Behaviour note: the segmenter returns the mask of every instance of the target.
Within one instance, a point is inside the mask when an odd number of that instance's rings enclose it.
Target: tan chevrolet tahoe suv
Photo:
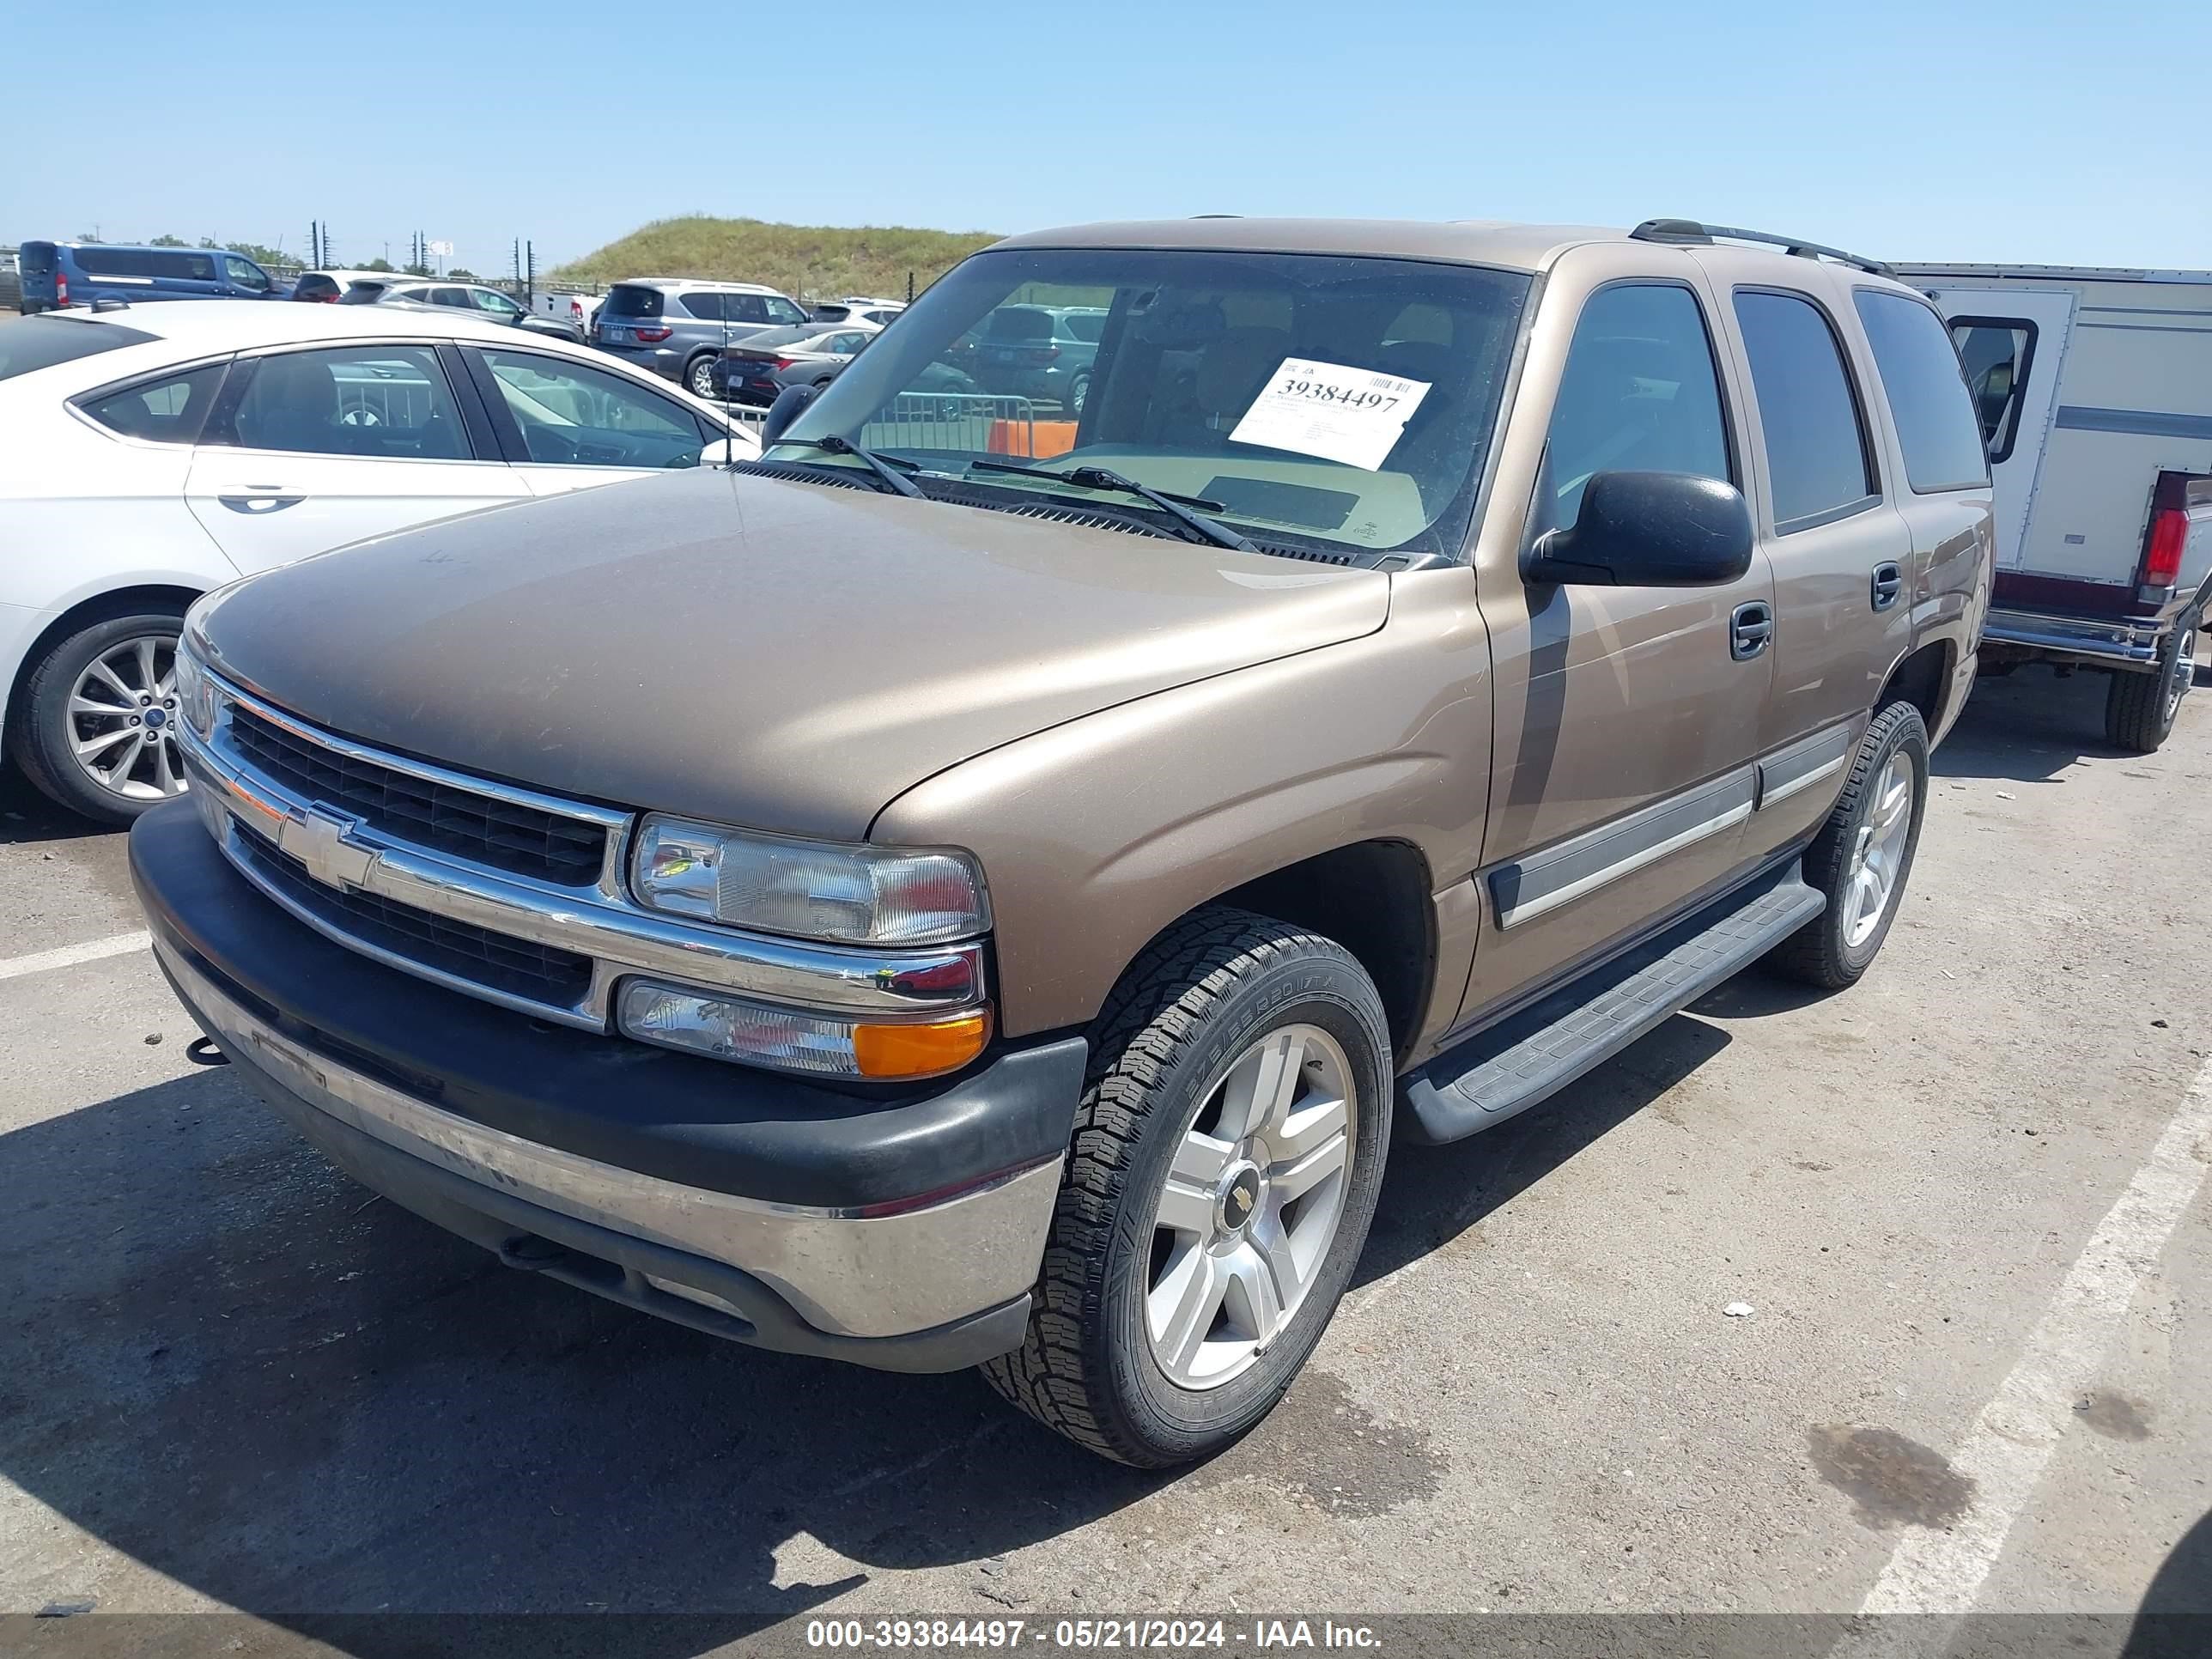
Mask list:
[[[1214,219],[1043,232],[979,252],[930,289],[830,386],[780,399],[762,459],[447,521],[319,557],[210,595],[190,617],[179,668],[192,793],[138,820],[131,855],[161,963],[198,1022],[279,1114],[359,1180],[523,1268],[735,1340],[901,1370],[972,1366],[1036,1419],[1109,1458],[1159,1466],[1205,1455],[1261,1419],[1316,1346],[1363,1249],[1386,1159],[1483,1130],[1540,1101],[1755,959],[1833,988],[1864,973],[1899,909],[1926,805],[1929,755],[1966,696],[1991,575],[1991,495],[1975,416],[1944,325],[1924,298],[1863,259],[1679,220],[1606,229]],[[1096,310],[1104,319],[1082,409],[961,390],[961,350],[1013,304]]]

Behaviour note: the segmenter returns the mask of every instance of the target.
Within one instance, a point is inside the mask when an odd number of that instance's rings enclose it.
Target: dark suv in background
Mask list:
[[[1060,307],[1010,304],[992,312],[963,368],[987,392],[1060,403],[1069,413],[1079,415],[1085,405],[1107,311],[1103,307]]]
[[[715,397],[710,373],[723,345],[751,331],[809,322],[807,312],[789,296],[765,286],[665,278],[639,278],[618,283],[609,291],[596,317],[592,340],[599,347],[684,385],[699,397]]]

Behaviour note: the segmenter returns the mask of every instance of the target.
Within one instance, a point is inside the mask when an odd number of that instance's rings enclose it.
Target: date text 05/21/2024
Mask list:
[[[889,1620],[810,1620],[805,1628],[806,1644],[811,1649],[854,1650],[1016,1649],[1032,1644],[1069,1650],[1374,1650],[1380,1645],[1376,1632],[1365,1626],[1294,1619],[1260,1620],[1232,1626],[1220,1619],[1084,1618],[1062,1620],[916,1618]]]

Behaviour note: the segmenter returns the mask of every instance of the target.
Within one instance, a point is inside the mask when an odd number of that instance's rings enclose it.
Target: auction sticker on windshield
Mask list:
[[[1349,366],[1286,357],[1230,434],[1231,441],[1320,457],[1370,471],[1378,471],[1432,384]]]

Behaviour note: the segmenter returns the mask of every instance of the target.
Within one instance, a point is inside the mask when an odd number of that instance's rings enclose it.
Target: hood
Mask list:
[[[1125,701],[1374,631],[1388,614],[1388,576],[938,502],[702,470],[459,518],[323,555],[234,586],[202,611],[198,624],[217,668],[279,706],[354,738],[539,789],[787,833],[857,841],[882,807],[915,782],[995,746]]]

